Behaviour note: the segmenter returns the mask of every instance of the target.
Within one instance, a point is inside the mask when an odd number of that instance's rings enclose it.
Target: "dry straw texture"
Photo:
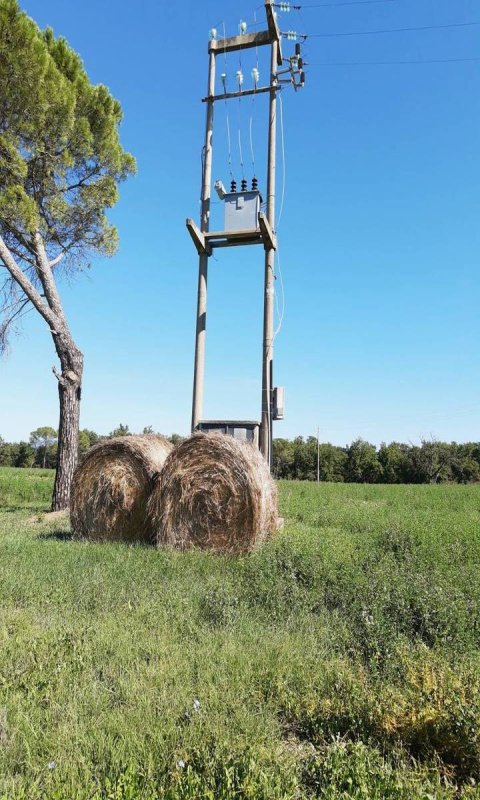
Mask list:
[[[277,514],[277,492],[265,460],[255,446],[237,441],[226,435],[197,433],[184,441],[169,455],[152,491],[148,507],[151,524],[158,544],[184,549],[195,547],[226,553],[248,552],[276,530]]]
[[[71,521],[74,534],[84,538],[129,541],[151,541],[146,515],[146,507],[154,476],[161,470],[166,458],[172,449],[171,443],[158,435],[140,435],[114,438],[91,448],[74,475],[71,494]]]

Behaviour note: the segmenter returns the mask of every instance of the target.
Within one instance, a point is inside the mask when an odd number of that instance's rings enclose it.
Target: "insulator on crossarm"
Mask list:
[[[217,38],[217,29],[215,28],[211,28],[210,32],[210,36],[211,40],[216,40]]]
[[[252,191],[257,191],[258,189],[258,179],[254,176],[252,179],[252,186],[251,184]]]
[[[240,21],[239,26],[239,34],[241,35],[245,35],[247,31],[247,23],[244,21]]]
[[[258,82],[259,84],[260,74],[258,68],[254,67],[251,73],[255,87],[256,89]]]
[[[244,177],[241,182],[241,190],[242,192],[246,192],[247,191],[248,185],[247,181]]]
[[[221,79],[224,91],[224,93],[226,93],[227,75],[226,73],[222,73],[221,75]]]
[[[238,70],[236,73],[236,76],[239,88],[240,90],[243,83],[244,78],[242,70]]]
[[[237,185],[235,180],[233,178],[231,181],[231,185],[230,189],[231,193],[236,193],[237,189]]]

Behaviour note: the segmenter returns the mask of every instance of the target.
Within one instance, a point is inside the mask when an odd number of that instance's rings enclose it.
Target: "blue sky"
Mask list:
[[[285,316],[275,343],[275,383],[286,386],[286,420],[275,425],[275,436],[320,434],[322,439],[342,444],[360,436],[374,442],[431,437],[456,441],[480,439],[480,343],[479,106],[480,62],[328,66],[324,63],[414,61],[480,57],[480,25],[376,35],[308,38],[303,50],[309,63],[304,92],[282,91],[285,152],[285,195],[279,231],[280,256],[285,296]],[[235,35],[240,18],[259,28],[264,12],[254,1],[210,0],[194,3],[112,0],[67,3],[63,0],[21,0],[22,7],[43,27],[49,24],[81,54],[92,81],[106,83],[123,105],[122,142],[138,159],[138,175],[121,186],[121,199],[112,216],[120,232],[120,250],[113,259],[97,261],[86,274],[62,283],[62,293],[74,335],[86,358],[81,426],[106,433],[122,421],[135,431],[151,424],[157,431],[188,433],[190,416],[197,274],[197,257],[184,225],[186,216],[199,217],[200,152],[203,145],[208,33],[211,26]],[[210,261],[205,418],[259,418],[260,400],[263,250],[251,247],[225,251]],[[56,359],[45,323],[31,315],[0,368],[0,434],[7,439],[25,438],[37,425],[57,425],[57,391],[51,368]],[[279,15],[280,27],[310,34],[362,31],[480,21],[477,0],[396,0],[346,5],[332,0],[332,5]],[[267,101],[259,97],[229,106],[233,174],[241,180],[238,137],[240,131],[245,174],[249,179],[254,172],[250,143],[250,118],[255,169],[263,186]],[[216,113],[214,177],[229,181],[225,108],[220,103]],[[238,54],[217,65],[233,85],[239,64]],[[257,54],[253,49],[243,54],[241,66],[248,85]],[[278,204],[281,196],[282,161],[279,135]],[[262,79],[267,75],[262,54],[258,56]]]

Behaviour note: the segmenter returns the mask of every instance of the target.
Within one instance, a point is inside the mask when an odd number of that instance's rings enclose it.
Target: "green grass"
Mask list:
[[[260,551],[245,558],[224,558],[199,552],[182,554],[146,548],[71,542],[66,521],[45,519],[38,511],[47,507],[52,478],[35,471],[0,470],[1,496],[9,499],[0,515],[0,800],[135,800],[206,798],[212,800],[322,798],[329,800],[454,800],[480,797],[480,587],[480,486],[371,486],[293,483],[280,484],[281,512],[286,518],[286,528]]]
[[[49,505],[51,499],[54,471],[47,469],[19,469],[8,467],[0,467],[0,510],[11,508],[43,508]]]

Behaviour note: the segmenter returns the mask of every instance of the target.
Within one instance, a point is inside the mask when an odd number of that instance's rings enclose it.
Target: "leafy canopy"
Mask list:
[[[0,234],[23,266],[31,265],[30,277],[35,281],[35,251],[31,244],[35,230],[41,234],[49,259],[67,256],[70,263],[90,252],[112,255],[117,245],[117,230],[109,223],[105,213],[117,200],[117,183],[135,171],[134,157],[122,149],[117,131],[123,115],[120,106],[104,85],[93,85],[89,80],[81,60],[63,38],[55,38],[51,29],[43,31],[18,7],[17,0],[0,0]]]
[[[42,426],[31,432],[29,443],[36,447],[39,446],[47,447],[57,441],[57,437],[58,435],[57,430],[50,426]]]

